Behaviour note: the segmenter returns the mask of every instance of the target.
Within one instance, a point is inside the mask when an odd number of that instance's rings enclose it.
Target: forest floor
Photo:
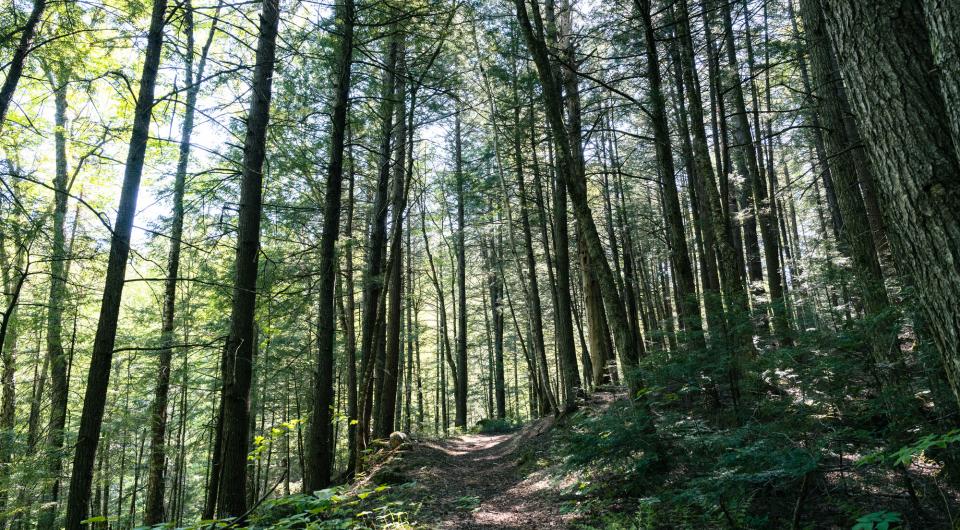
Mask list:
[[[502,434],[468,434],[446,439],[420,441],[413,449],[392,461],[388,470],[373,474],[374,480],[385,477],[400,481],[389,474],[400,472],[403,479],[416,484],[406,493],[419,503],[419,510],[415,517],[421,524],[425,523],[431,528],[464,529],[510,529],[567,528],[570,517],[561,513],[558,489],[544,473],[527,474],[521,466],[528,447],[541,442],[539,438],[548,436],[553,423],[551,418],[529,424],[519,431]]]

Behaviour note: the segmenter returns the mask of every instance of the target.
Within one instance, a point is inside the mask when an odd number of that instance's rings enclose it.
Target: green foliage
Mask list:
[[[521,427],[522,423],[511,418],[497,419],[484,418],[477,422],[472,432],[483,434],[500,434],[512,432]]]
[[[395,528],[415,528],[412,518],[419,510],[419,505],[406,502],[402,498],[402,492],[409,484],[393,488],[383,485],[368,489],[350,490],[343,486],[316,491],[311,495],[305,494],[295,495],[268,500],[254,511],[243,526],[230,526],[229,521],[199,521],[183,530],[198,530],[215,528],[260,529],[309,529],[313,530]],[[153,528],[169,528],[166,524]]]
[[[852,530],[890,530],[901,527],[897,524],[903,522],[898,512],[879,511],[865,515],[857,519],[857,523],[852,528]]]
[[[924,455],[927,450],[934,448],[944,449],[949,445],[960,441],[960,429],[956,429],[944,434],[929,434],[921,438],[915,443],[902,447],[895,451],[889,452],[878,451],[865,456],[858,461],[858,465],[864,465],[876,463],[882,463],[890,465],[901,465],[906,466],[911,464],[916,457]]]

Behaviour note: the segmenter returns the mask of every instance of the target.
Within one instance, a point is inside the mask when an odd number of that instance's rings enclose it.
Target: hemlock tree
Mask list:
[[[159,68],[167,10],[167,0],[153,0],[147,44],[123,181],[118,210],[112,233],[109,258],[100,312],[83,402],[83,406],[73,462],[65,525],[68,530],[79,530],[87,514],[96,455],[101,429],[109,381],[118,320],[137,199],[144,163],[154,102],[154,93]]]

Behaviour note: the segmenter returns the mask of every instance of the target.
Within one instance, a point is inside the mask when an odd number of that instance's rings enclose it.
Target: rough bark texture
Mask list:
[[[242,515],[246,510],[246,480],[250,422],[249,400],[253,371],[253,358],[256,347],[255,317],[262,202],[263,167],[266,151],[266,136],[269,119],[279,14],[279,0],[264,0],[260,21],[260,26],[252,86],[252,97],[247,119],[247,130],[244,143],[237,233],[236,272],[229,335],[227,346],[228,362],[223,373],[223,404],[222,469],[217,507],[217,514],[222,517]]]
[[[950,130],[957,159],[960,159],[960,3],[955,0],[923,0],[931,48],[943,98],[949,118]]]
[[[130,240],[149,132],[155,87],[161,53],[167,5],[166,0],[154,0],[144,62],[117,215],[114,223],[100,313],[91,358],[79,427],[73,464],[65,525],[68,530],[79,530],[87,514],[94,467],[109,381],[123,286],[130,246]]]
[[[900,270],[916,290],[920,309],[927,318],[929,329],[942,355],[946,372],[955,394],[960,399],[960,254],[960,161],[950,136],[949,117],[937,76],[923,9],[917,3],[886,0],[863,2],[852,0],[835,0],[822,4],[830,38],[835,47],[854,111],[874,167],[891,245]]]
[[[833,183],[842,220],[841,236],[847,250],[852,258],[854,269],[863,297],[864,308],[868,317],[876,318],[887,309],[889,304],[878,255],[859,184],[858,172],[869,171],[869,165],[858,164],[856,153],[862,150],[857,139],[849,136],[842,103],[846,97],[838,66],[827,36],[819,0],[801,0],[800,4],[809,54],[816,110],[823,127],[823,135]],[[893,342],[889,329],[879,330],[876,352],[885,361]]]
[[[333,444],[334,352],[336,326],[335,295],[337,264],[336,244],[340,233],[340,218],[344,157],[353,47],[354,9],[353,0],[344,0],[337,7],[338,32],[339,40],[337,70],[333,92],[330,153],[325,190],[323,221],[320,245],[318,291],[317,354],[313,406],[309,436],[305,482],[306,491],[314,491],[330,486],[334,458]]]

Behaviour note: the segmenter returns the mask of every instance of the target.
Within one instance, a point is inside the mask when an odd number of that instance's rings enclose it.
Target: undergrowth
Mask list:
[[[715,350],[678,355],[667,352],[652,353],[643,360],[638,377],[645,383],[633,399],[622,399],[603,409],[585,407],[568,419],[567,428],[555,432],[550,446],[537,448],[521,460],[528,467],[547,467],[556,475],[577,478],[563,493],[569,511],[577,512],[580,528],[646,529],[661,528],[952,528],[958,498],[954,465],[960,433],[945,428],[953,414],[933,406],[932,391],[910,394],[886,391],[882,381],[894,367],[863,368],[870,365],[861,330],[853,329],[831,334],[805,333],[791,347],[767,348],[753,361],[737,402],[725,383],[725,364]],[[899,385],[914,387],[931,361],[920,347],[906,352],[898,377]],[[642,399],[650,406],[637,406]]]

